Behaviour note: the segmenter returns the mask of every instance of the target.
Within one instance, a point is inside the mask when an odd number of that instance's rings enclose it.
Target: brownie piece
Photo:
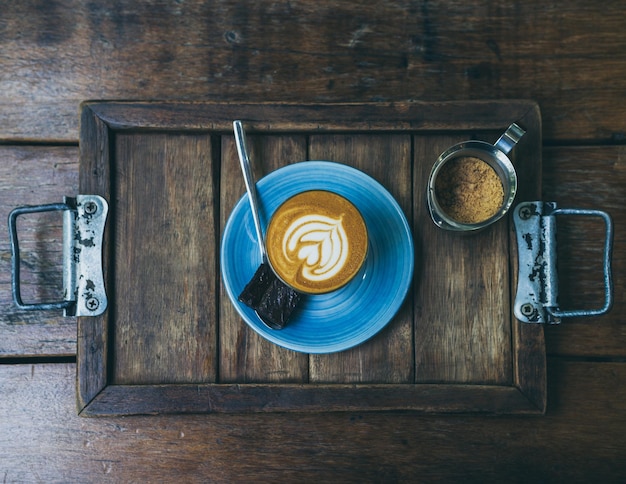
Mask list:
[[[270,327],[274,329],[283,329],[296,308],[301,298],[301,294],[284,284],[274,273],[267,263],[263,263],[259,267],[252,278],[244,288],[238,298],[243,303],[255,310],[261,319]]]
[[[267,263],[262,263],[258,268],[252,278],[244,288],[238,298],[239,301],[254,309],[257,307],[273,280],[277,278]]]

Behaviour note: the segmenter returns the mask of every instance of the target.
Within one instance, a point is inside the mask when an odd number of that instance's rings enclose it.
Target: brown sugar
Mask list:
[[[450,218],[462,223],[478,223],[486,220],[497,213],[503,202],[504,194],[502,183],[494,169],[481,159],[473,157],[458,157],[447,162],[440,170],[435,183],[435,191],[437,199],[441,207]]]

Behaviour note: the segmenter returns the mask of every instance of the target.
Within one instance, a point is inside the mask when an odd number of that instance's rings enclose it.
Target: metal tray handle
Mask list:
[[[569,208],[557,208],[556,203],[535,201],[520,203],[513,212],[518,246],[519,266],[518,286],[514,307],[515,316],[521,321],[529,323],[559,323],[562,318],[598,316],[607,313],[612,306],[613,290],[611,263],[613,236],[613,226],[611,217],[604,211]],[[556,215],[601,217],[605,224],[605,234],[603,262],[604,305],[598,309],[581,309],[561,310],[558,305],[558,278],[556,266]]]
[[[18,207],[11,212],[9,216],[9,229],[12,257],[12,290],[14,303],[20,310],[49,310],[62,309],[66,310],[72,307],[76,301],[68,300],[64,300],[56,302],[38,303],[27,304],[23,302],[21,295],[20,276],[20,265],[21,267],[17,227],[17,219],[19,215],[47,212],[72,210],[72,207],[66,203],[56,203],[43,205]]]
[[[50,310],[63,309],[66,316],[95,316],[101,314],[106,310],[107,302],[102,270],[102,240],[108,208],[107,202],[101,197],[94,195],[79,195],[75,198],[65,197],[64,203],[57,203],[33,206],[24,206],[16,208],[9,214],[8,222],[12,256],[12,290],[14,303],[20,310]],[[17,226],[17,220],[20,215],[63,210],[63,285],[64,301],[24,303],[21,295],[20,270],[21,265]]]

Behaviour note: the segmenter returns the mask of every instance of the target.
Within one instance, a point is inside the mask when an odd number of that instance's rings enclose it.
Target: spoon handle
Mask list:
[[[267,259],[265,245],[259,214],[259,206],[256,187],[246,146],[246,137],[240,120],[234,120],[233,125],[235,138],[241,167],[251,208],[257,238],[262,261],[264,263]]]

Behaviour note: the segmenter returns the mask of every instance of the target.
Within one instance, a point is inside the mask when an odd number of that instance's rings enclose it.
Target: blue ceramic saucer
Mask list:
[[[235,206],[224,230],[221,248],[221,272],[228,295],[236,309],[249,326],[266,339],[285,348],[306,353],[327,353],[345,350],[366,341],[382,329],[393,317],[400,307],[412,282],[414,263],[414,254],[411,230],[399,205],[384,187],[363,172],[343,164],[324,161],[307,161],[289,165],[272,172],[257,183],[262,222],[265,227],[270,215],[288,198],[302,191],[317,189],[332,191],[350,200],[360,211],[368,228],[369,248],[367,259],[359,274],[345,286],[333,292],[320,295],[306,295],[284,329],[273,330],[266,327],[253,310],[236,299],[261,263],[248,199],[245,194]]]

